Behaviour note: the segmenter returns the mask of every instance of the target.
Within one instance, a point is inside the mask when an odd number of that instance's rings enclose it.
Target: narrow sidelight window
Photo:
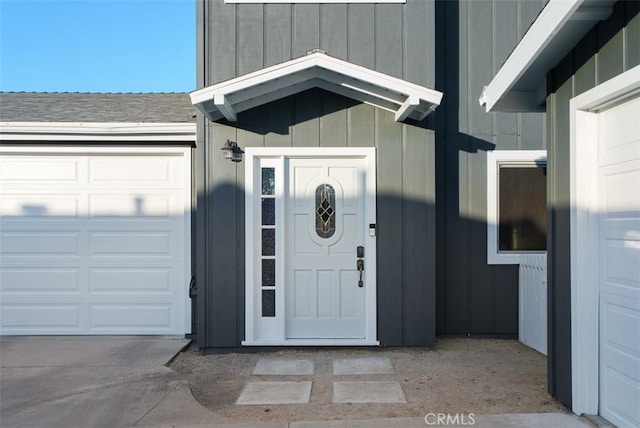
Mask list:
[[[270,167],[261,168],[261,240],[262,244],[261,253],[262,257],[261,270],[261,289],[262,317],[275,317],[276,313],[275,309],[276,277],[275,279],[276,253],[276,210],[275,187],[275,168]]]

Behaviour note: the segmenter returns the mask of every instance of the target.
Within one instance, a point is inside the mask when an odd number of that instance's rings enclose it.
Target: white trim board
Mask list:
[[[158,123],[136,122],[0,122],[0,140],[31,141],[80,141],[84,142],[93,141],[148,141],[152,142],[169,141],[175,141],[196,142],[196,123]]]
[[[618,100],[622,100],[640,89],[640,65],[597,86],[570,100],[570,150],[571,240],[570,244],[571,258],[571,337],[572,387],[572,410],[577,414],[597,414],[599,406],[599,254],[597,242],[598,230],[598,184],[597,175],[598,135],[597,112],[599,108],[610,105]]]

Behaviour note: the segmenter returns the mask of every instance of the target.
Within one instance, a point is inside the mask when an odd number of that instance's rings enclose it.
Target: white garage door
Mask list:
[[[188,299],[189,261],[190,154],[188,148],[131,147],[117,148],[74,147],[5,149],[0,147],[0,333],[5,334],[185,334],[190,328]]]
[[[640,427],[640,96],[633,99],[599,114],[599,203],[601,214],[599,227],[600,257],[600,414],[620,427]]]

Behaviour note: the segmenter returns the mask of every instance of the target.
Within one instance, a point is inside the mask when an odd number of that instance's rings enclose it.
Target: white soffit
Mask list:
[[[236,122],[238,113],[303,91],[311,88],[318,87],[394,113],[396,121],[403,121],[407,119],[422,120],[440,104],[443,93],[415,84],[332,57],[321,51],[313,51],[307,55],[195,91],[190,94],[193,105],[207,117],[213,121],[223,118],[231,122]]]
[[[557,65],[596,23],[609,17],[615,0],[550,0],[533,23],[527,32],[488,85],[484,89],[479,100],[480,104],[485,106],[487,112],[492,111],[544,111],[546,94],[546,78],[548,71]]]

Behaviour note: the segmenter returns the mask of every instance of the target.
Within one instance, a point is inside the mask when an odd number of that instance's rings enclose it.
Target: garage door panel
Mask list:
[[[0,281],[2,284],[3,293],[40,293],[63,292],[80,292],[81,269],[73,268],[35,268],[32,266],[25,266],[25,268],[3,268],[0,272]]]
[[[627,162],[623,164],[612,167],[603,168],[601,171],[602,195],[601,203],[604,211],[607,215],[614,215],[617,213],[637,213],[640,206],[640,191],[633,191],[640,189],[640,161],[636,162]],[[631,189],[629,185],[636,185]]]
[[[81,305],[68,303],[60,304],[53,303],[11,304],[2,304],[2,312],[0,316],[4,334],[19,334],[54,333],[62,331],[69,333],[80,333]]]
[[[148,330],[167,330],[172,324],[172,304],[167,304],[131,303],[125,304],[97,304],[91,305],[91,331],[97,331],[101,330],[116,331],[119,329],[128,330],[135,328],[141,332]]]
[[[22,156],[8,156],[0,159],[0,179],[5,186],[20,185],[30,185],[34,183],[51,185],[70,184],[80,184],[82,181],[81,171],[82,165],[82,158],[75,156],[50,156],[44,157]]]
[[[90,234],[90,254],[93,256],[100,256],[111,255],[124,256],[128,255],[135,256],[155,256],[162,255],[171,256],[171,238],[172,234],[168,231],[142,232],[122,232],[111,231],[107,232],[96,232]]]
[[[598,116],[599,140],[599,164],[604,165],[627,161],[636,159],[640,159],[640,98],[633,100],[614,107],[601,114]]]
[[[93,220],[97,219],[118,221],[120,219],[126,219],[135,218],[141,221],[146,221],[150,217],[166,219],[170,219],[173,215],[179,215],[183,213],[184,207],[182,200],[176,201],[175,195],[169,194],[145,194],[132,192],[125,194],[94,194],[90,196],[89,203],[89,217]]]
[[[638,397],[640,393],[640,383],[611,368],[607,368],[604,374],[601,397],[603,406],[616,415],[618,425],[622,426],[620,420],[625,421],[627,426],[640,426],[640,406],[638,406]]]
[[[608,266],[605,279],[608,283],[628,287],[636,291],[636,295],[628,297],[640,298],[637,294],[640,293],[640,263],[637,262],[640,260],[640,247],[636,248],[624,240],[608,240],[606,243],[607,247],[606,256],[606,262]]]
[[[20,217],[31,220],[34,218],[55,217],[78,219],[80,212],[80,195],[76,194],[61,195],[37,194],[5,194],[0,199],[0,215],[5,219],[9,216]]]
[[[101,268],[91,269],[90,276],[91,292],[94,294],[119,294],[148,293],[157,294],[161,293],[172,294],[171,284],[180,280],[171,269],[161,268],[149,268]]]
[[[633,367],[635,375],[640,379],[640,302],[613,295],[604,299],[603,315],[606,329],[603,339],[604,345],[614,351],[626,354],[619,357],[614,357],[620,362],[624,362],[625,367]],[[628,360],[627,355],[632,359]]]
[[[133,188],[139,187],[150,188],[165,188],[169,187],[182,188],[183,184],[182,177],[184,176],[182,158],[177,156],[132,156],[113,157],[107,156],[90,158],[88,175],[90,184],[97,188],[101,186]]]
[[[4,256],[18,255],[23,256],[62,255],[66,256],[71,255],[80,255],[80,249],[81,231],[69,231],[65,232],[55,231],[8,231],[0,234],[1,246],[0,253]]]

